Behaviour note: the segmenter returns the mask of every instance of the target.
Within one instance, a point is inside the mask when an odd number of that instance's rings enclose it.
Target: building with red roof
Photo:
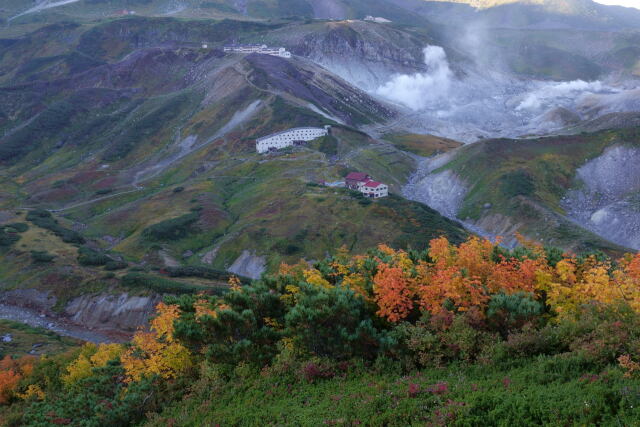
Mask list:
[[[358,190],[360,185],[370,180],[372,178],[368,174],[360,172],[350,172],[345,178],[345,183],[346,187],[354,190]]]
[[[350,189],[359,191],[367,197],[376,198],[384,197],[388,196],[388,187],[386,184],[373,180],[368,174],[360,172],[350,172],[345,178],[345,186]]]
[[[362,184],[361,192],[367,197],[376,198],[384,197],[388,196],[388,186],[380,182],[370,180]]]

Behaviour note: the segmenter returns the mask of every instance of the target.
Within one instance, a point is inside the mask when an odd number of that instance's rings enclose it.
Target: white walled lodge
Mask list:
[[[291,58],[292,54],[283,47],[270,47],[265,44],[254,44],[252,45],[234,45],[224,46],[223,50],[224,52],[245,53],[243,54],[257,53],[281,57],[286,58]]]
[[[308,127],[294,128],[290,129],[263,137],[256,140],[256,149],[258,153],[265,153],[272,149],[282,149],[293,145],[295,141],[310,141],[327,135],[331,126],[326,126],[323,128]]]

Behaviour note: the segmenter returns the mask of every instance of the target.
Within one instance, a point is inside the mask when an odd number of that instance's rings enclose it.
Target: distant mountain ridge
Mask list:
[[[640,28],[640,10],[602,5],[591,0],[276,0],[182,0],[178,2],[171,0],[79,0],[41,1],[30,5],[14,0],[8,0],[0,9],[0,22],[23,23],[51,18],[57,20],[67,16],[93,19],[118,16],[130,13],[147,16],[165,16],[200,18],[221,18],[282,19],[296,17],[323,19],[361,19],[368,15],[384,17],[396,23],[417,25],[426,20],[431,22],[456,24],[480,21],[491,26],[525,27],[542,22],[554,27],[605,28],[609,29]]]

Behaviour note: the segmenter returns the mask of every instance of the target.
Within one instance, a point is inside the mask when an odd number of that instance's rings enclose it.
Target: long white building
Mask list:
[[[242,53],[246,54],[255,53],[277,56],[285,58],[290,58],[292,54],[283,47],[270,47],[265,44],[253,44],[251,45],[232,45],[224,46],[223,51],[225,52]]]
[[[327,135],[331,126],[326,125],[324,128],[306,127],[294,128],[283,131],[260,138],[256,140],[256,149],[258,153],[265,153],[273,149],[275,150],[285,148],[293,145],[297,141],[310,141]]]

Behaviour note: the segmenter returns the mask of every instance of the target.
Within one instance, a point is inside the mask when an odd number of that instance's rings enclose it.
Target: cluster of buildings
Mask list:
[[[329,124],[323,128],[309,127],[293,128],[263,137],[256,140],[256,151],[261,154],[300,144],[306,142],[328,135],[330,128]]]
[[[376,198],[384,197],[388,196],[388,187],[386,184],[373,180],[368,174],[360,172],[350,172],[345,178],[345,186],[350,189],[359,191],[367,197]]]
[[[256,140],[256,149],[258,153],[262,154],[311,141],[329,134],[331,127],[328,125],[322,128],[312,127],[303,127],[290,129],[262,137]],[[374,198],[388,197],[389,191],[388,185],[374,180],[370,175],[360,172],[351,172],[345,178],[344,184],[337,182],[330,185],[323,182],[324,185],[335,186],[340,186],[344,185],[347,188],[361,192],[365,197]]]
[[[276,48],[267,46],[266,44],[250,44],[246,45],[228,45],[223,48],[224,52],[237,53],[241,53],[245,54],[256,53],[269,55],[276,56],[284,58],[291,58],[292,54],[283,47],[278,47]]]

